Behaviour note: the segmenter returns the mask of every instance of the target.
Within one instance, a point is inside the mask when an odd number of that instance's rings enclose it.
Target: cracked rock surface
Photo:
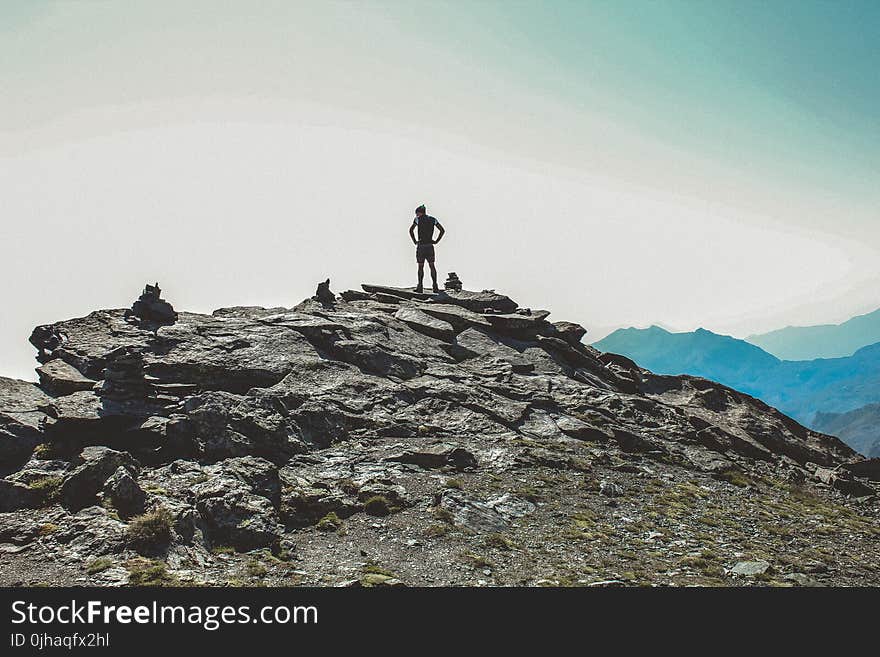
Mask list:
[[[435,295],[375,284],[333,295],[328,284],[294,308],[232,307],[208,315],[174,311],[106,310],[36,328],[30,338],[38,353],[40,384],[0,379],[0,585],[61,584],[336,585],[672,585],[705,584],[863,585],[880,583],[877,490],[880,468],[834,438],[811,431],[754,398],[701,378],[655,375],[622,356],[601,353],[581,342],[585,329],[569,321],[550,322],[546,310],[523,309],[502,293],[450,289]]]

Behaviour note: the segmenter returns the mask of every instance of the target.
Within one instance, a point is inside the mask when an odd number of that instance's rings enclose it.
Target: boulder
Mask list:
[[[77,510],[95,503],[98,492],[102,490],[108,479],[121,467],[131,474],[136,474],[140,466],[129,454],[101,446],[91,446],[83,449],[78,460],[79,465],[65,477],[60,487],[60,498],[63,505],[73,510]]]
[[[121,466],[106,480],[103,489],[104,499],[108,499],[125,519],[143,512],[146,499],[146,495],[139,485],[129,469]]]
[[[753,577],[766,574],[771,568],[771,564],[765,561],[742,561],[735,564],[729,571],[731,574],[746,577]]]
[[[0,513],[7,513],[21,509],[34,508],[40,505],[43,500],[39,490],[30,487],[21,483],[0,479]]]
[[[428,469],[440,468],[449,466],[459,470],[471,469],[477,467],[477,459],[471,452],[463,448],[448,444],[435,445],[407,450],[386,458],[385,461],[398,462],[412,464]]]
[[[278,544],[283,533],[283,528],[278,524],[275,509],[267,498],[249,492],[242,488],[224,491],[215,489],[209,494],[201,494],[196,505],[199,512],[206,525],[208,539],[213,546],[231,546],[241,551],[245,551],[265,547],[272,547]]]
[[[560,321],[552,323],[557,335],[571,345],[580,345],[582,339],[587,332],[586,329],[579,324],[566,321]]]
[[[75,368],[59,358],[56,358],[45,363],[36,369],[41,387],[55,395],[65,395],[80,391],[93,389],[97,381],[84,376]]]

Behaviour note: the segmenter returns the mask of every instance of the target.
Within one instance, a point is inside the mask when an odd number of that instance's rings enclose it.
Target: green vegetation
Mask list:
[[[495,564],[487,558],[472,552],[465,552],[460,555],[466,562],[470,563],[473,567],[483,569],[495,569]]]
[[[167,509],[160,507],[132,519],[127,530],[127,536],[131,544],[137,548],[144,549],[156,549],[170,542],[173,522],[171,514]]]
[[[508,551],[515,548],[515,544],[508,538],[502,534],[498,533],[494,533],[487,536],[484,541],[484,546],[491,548]]]
[[[100,557],[102,558],[97,558],[91,561],[87,564],[85,569],[88,574],[92,575],[105,571],[113,565],[113,561],[108,558]]]
[[[387,577],[396,577],[395,573],[381,566],[376,562],[371,560],[364,565],[362,569],[363,574],[372,574],[383,575]]]
[[[261,563],[255,559],[249,560],[246,567],[248,575],[252,577],[261,578],[265,577],[268,573],[268,569]]]
[[[126,566],[129,572],[129,586],[135,586],[150,587],[173,586],[179,583],[176,577],[167,571],[167,563],[160,561],[141,559],[136,559],[127,562]]]
[[[342,522],[335,512],[330,512],[320,519],[316,525],[317,530],[327,532],[337,531],[342,526]]]
[[[28,483],[27,487],[31,490],[38,492],[42,499],[46,503],[51,503],[57,499],[63,480],[61,476],[41,476]]]
[[[427,537],[436,538],[444,536],[450,533],[452,530],[449,524],[432,524],[425,530],[425,534]]]
[[[736,486],[746,488],[750,486],[754,486],[756,482],[750,477],[738,469],[731,468],[718,473],[716,478]]]
[[[51,523],[45,523],[40,526],[38,533],[41,536],[46,536],[59,531],[60,527],[56,524],[49,522]]]

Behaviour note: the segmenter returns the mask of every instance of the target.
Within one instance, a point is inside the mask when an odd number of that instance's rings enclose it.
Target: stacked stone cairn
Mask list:
[[[139,298],[126,313],[126,318],[135,318],[145,322],[152,322],[160,324],[171,324],[175,322],[178,316],[172,305],[161,298],[161,291],[158,282],[154,285],[147,284]]]
[[[449,272],[444,287],[447,290],[455,291],[459,292],[462,291],[463,287],[462,283],[455,272]]]
[[[133,347],[124,346],[113,350],[106,355],[107,363],[104,373],[104,381],[98,392],[102,398],[118,402],[129,401],[144,401],[152,395],[152,387],[145,377],[143,354]]]

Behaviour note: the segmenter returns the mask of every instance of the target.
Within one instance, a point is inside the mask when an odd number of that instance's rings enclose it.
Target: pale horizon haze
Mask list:
[[[836,323],[880,307],[880,3],[870,1],[376,2],[49,2],[9,0],[0,4],[0,267],[5,293],[0,335],[0,375],[34,379],[34,350],[26,341],[33,327],[107,308],[129,307],[146,283],[158,281],[176,309],[205,312],[231,305],[294,306],[328,276],[335,292],[368,283],[414,285],[414,250],[407,234],[415,206],[423,202],[448,230],[436,253],[440,278],[455,270],[469,289],[496,288],[526,307],[551,309],[551,319],[580,322],[593,342],[617,327],[659,325],[679,331],[701,328],[741,337],[790,325]]]

